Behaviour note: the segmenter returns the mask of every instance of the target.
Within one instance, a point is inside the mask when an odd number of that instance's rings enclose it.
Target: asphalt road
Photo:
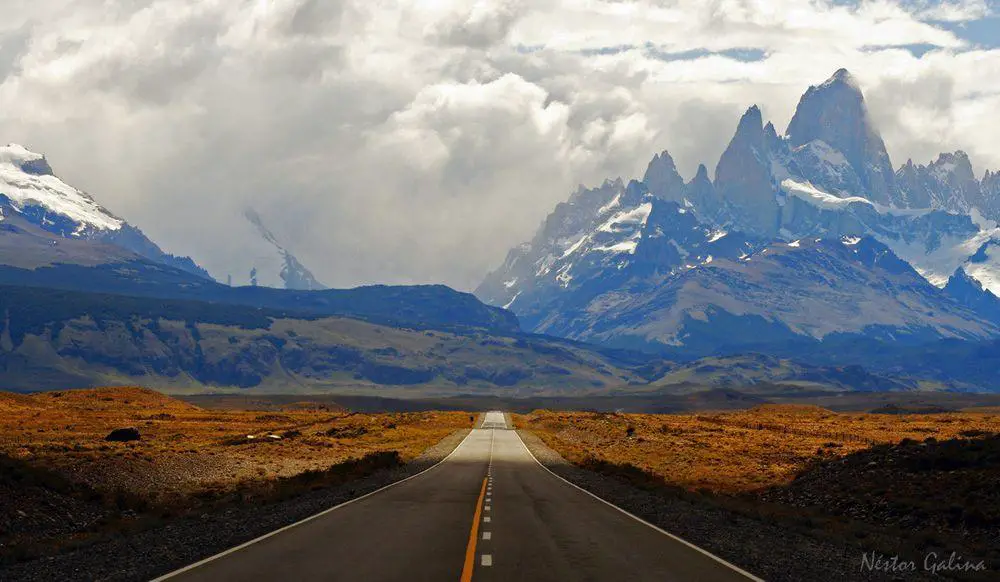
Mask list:
[[[488,412],[482,428],[474,430],[447,459],[424,473],[159,579],[173,582],[266,581],[510,581],[679,581],[722,582],[754,580],[751,576],[626,514],[553,475],[535,461],[514,431],[506,429],[502,413]]]

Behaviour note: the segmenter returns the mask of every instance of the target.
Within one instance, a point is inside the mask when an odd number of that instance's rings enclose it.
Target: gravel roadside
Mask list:
[[[531,432],[519,430],[519,434],[530,451],[544,466],[565,479],[609,502],[755,575],[771,582],[900,580],[915,581],[943,580],[947,578],[919,571],[907,572],[862,571],[862,554],[857,548],[821,540],[705,502],[696,502],[640,489],[615,477],[590,471],[571,464],[550,448]]]
[[[69,580],[118,582],[149,580],[220,552],[427,469],[451,453],[470,431],[462,428],[425,450],[413,461],[392,469],[384,469],[345,484],[310,492],[289,500],[266,505],[233,507],[207,514],[177,518],[164,525],[128,535],[122,535],[89,544],[84,547],[32,561],[15,564],[0,570],[0,582]]]

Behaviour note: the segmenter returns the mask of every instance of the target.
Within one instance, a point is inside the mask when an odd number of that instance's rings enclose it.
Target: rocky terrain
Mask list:
[[[850,412],[836,413],[816,406],[767,404],[741,410],[679,414],[629,414],[538,411],[514,418],[518,427],[533,431],[570,461],[583,462],[590,457],[612,463],[628,463],[661,476],[670,483],[691,490],[701,489],[723,493],[742,493],[790,483],[796,475],[810,467],[815,460],[846,455],[867,449],[875,444],[894,443],[907,439],[923,441],[927,436],[943,440],[961,437],[965,434],[989,434],[1000,432],[1000,417],[992,413],[954,412],[931,414],[892,415]]]
[[[69,579],[144,580],[264,533],[429,466],[451,451],[476,418],[461,412],[442,413],[358,414],[315,409],[207,411],[145,389],[118,388],[44,393],[29,396],[0,393],[0,494],[0,579],[36,580]],[[140,437],[123,443],[106,440],[113,430],[135,426]],[[136,544],[141,544],[148,559],[134,561]]]
[[[962,430],[963,438],[946,440],[930,438],[920,441],[905,439],[896,443],[876,446],[839,459],[823,459],[799,474],[789,485],[761,491],[759,498],[768,503],[793,507],[804,512],[843,522],[862,522],[869,528],[883,528],[937,549],[960,548],[967,557],[975,556],[995,565],[1000,563],[1000,499],[995,484],[1000,476],[1000,434],[976,429]]]
[[[695,415],[638,415],[538,412],[514,418],[529,448],[550,470],[643,518],[769,580],[891,580],[895,574],[861,569],[862,556],[873,552],[916,562],[918,570],[906,573],[906,579],[992,580],[997,563],[997,500],[993,485],[1000,462],[995,452],[1000,421],[994,410],[965,413],[891,415],[837,414],[813,407],[768,407],[739,412]],[[946,560],[954,551],[965,561],[984,562],[986,570],[975,572],[939,572],[936,576],[923,569],[928,554]]]

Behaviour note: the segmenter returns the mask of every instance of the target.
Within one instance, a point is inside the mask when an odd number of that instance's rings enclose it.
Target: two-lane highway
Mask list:
[[[172,582],[263,581],[277,580],[302,581],[494,581],[508,580],[543,581],[624,580],[724,582],[754,580],[752,576],[631,516],[560,479],[538,464],[513,430],[508,430],[502,412],[489,412],[481,428],[474,429],[449,457],[429,470],[373,494],[328,510],[324,513],[161,578]]]

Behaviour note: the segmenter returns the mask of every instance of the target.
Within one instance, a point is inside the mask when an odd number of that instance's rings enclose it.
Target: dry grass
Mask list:
[[[618,464],[627,463],[661,477],[668,483],[692,490],[702,489],[722,493],[740,493],[788,483],[818,457],[841,456],[867,448],[875,443],[896,443],[905,438],[921,441],[931,437],[939,440],[1000,432],[1000,417],[994,411],[915,415],[889,415],[858,413],[839,414],[814,406],[767,405],[740,412],[670,415],[536,412],[515,417],[516,426],[535,432],[549,446],[572,462],[583,463],[589,459]]]
[[[371,453],[396,451],[405,463],[455,430],[472,426],[469,413],[449,412],[370,414],[294,409],[283,411],[207,411],[149,390],[134,388],[106,388],[21,395],[0,392],[0,454],[58,473],[100,491],[122,491],[139,496],[151,503],[168,503],[194,494],[217,493],[245,487],[247,483],[273,480],[326,469],[351,458],[360,458]],[[114,428],[137,427],[143,439],[129,443],[107,442],[103,438]]]

